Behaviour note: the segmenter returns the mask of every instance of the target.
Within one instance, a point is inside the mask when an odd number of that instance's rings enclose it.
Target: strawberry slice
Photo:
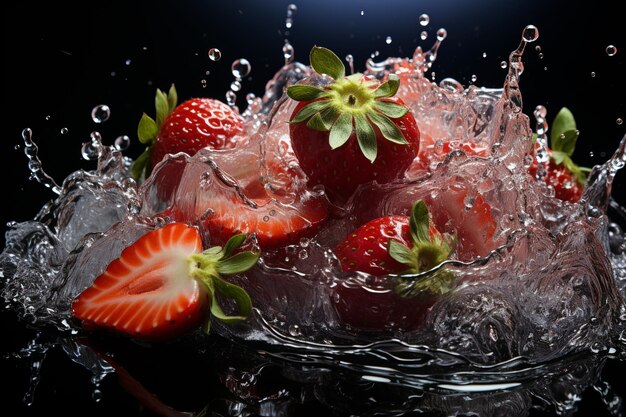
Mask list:
[[[72,304],[72,314],[82,321],[85,328],[104,328],[124,333],[133,337],[146,340],[158,340],[176,337],[198,326],[206,319],[208,308],[218,319],[231,322],[245,319],[250,312],[251,302],[244,290],[223,280],[219,275],[244,272],[255,264],[259,255],[249,252],[241,252],[231,257],[233,250],[240,246],[246,236],[241,235],[233,236],[224,248],[214,247],[202,252],[201,236],[197,229],[181,223],[173,223],[144,234],[134,243],[122,251],[120,257],[111,262],[103,274],[96,278],[93,284],[79,295]],[[216,293],[234,298],[240,308],[240,315],[234,317],[226,316],[217,302]]]

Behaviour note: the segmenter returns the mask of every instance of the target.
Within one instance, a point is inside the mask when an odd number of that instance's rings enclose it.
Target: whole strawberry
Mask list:
[[[341,270],[345,272],[364,272],[377,276],[392,274],[415,274],[430,270],[451,256],[455,247],[455,239],[449,235],[440,233],[430,222],[428,210],[424,202],[419,199],[414,205],[410,216],[387,216],[374,219],[360,227],[346,238],[336,247],[335,254],[340,262]],[[337,286],[336,310],[342,322],[351,326],[364,329],[381,329],[390,326],[412,329],[421,324],[426,309],[436,301],[436,296],[448,291],[453,274],[445,270],[441,270],[419,280],[408,278],[395,285],[394,291],[373,293],[361,287]]]
[[[575,148],[578,135],[575,120],[570,110],[566,108],[562,108],[553,121],[548,152],[549,159],[544,162],[538,162],[536,153],[538,149],[538,143],[534,147],[535,156],[528,172],[536,178],[538,174],[540,163],[543,169],[541,180],[554,188],[556,198],[565,201],[578,202],[582,194],[586,181],[586,174],[590,169],[577,166],[571,158]]]
[[[140,121],[137,132],[140,141],[149,146],[146,150],[137,160],[133,166],[133,175],[137,180],[147,177],[153,167],[157,164],[168,154],[184,152],[192,156],[200,150],[206,147],[213,149],[228,149],[237,145],[233,138],[243,132],[243,119],[237,112],[227,105],[217,100],[208,98],[195,98],[184,102],[177,106],[177,93],[173,84],[168,93],[164,93],[157,89],[155,101],[156,113],[156,121],[144,113]]]
[[[339,58],[327,48],[315,47],[310,52],[311,67],[318,73],[332,77],[334,82],[322,88],[311,85],[295,85],[288,88],[287,93],[290,98],[300,102],[292,114],[290,124],[290,135],[293,148],[301,167],[308,176],[311,185],[322,184],[331,196],[343,200],[347,199],[360,184],[375,181],[385,183],[401,177],[414,159],[419,149],[419,131],[415,119],[401,100],[394,96],[399,86],[398,76],[392,76],[383,84],[358,73],[345,77],[345,67]]]

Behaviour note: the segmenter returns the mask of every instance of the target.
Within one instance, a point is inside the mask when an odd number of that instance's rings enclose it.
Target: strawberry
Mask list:
[[[361,271],[377,276],[392,274],[413,274],[428,271],[450,257],[454,251],[455,239],[449,235],[440,233],[430,222],[427,207],[423,201],[419,200],[413,205],[410,217],[404,216],[387,216],[374,219],[358,228],[336,247],[335,253],[340,262],[341,270],[345,272]],[[353,327],[369,329],[381,329],[393,325],[412,330],[422,321],[425,310],[433,304],[437,295],[447,292],[453,276],[449,271],[441,270],[419,281],[400,281],[392,291],[373,293],[361,287],[338,286],[336,310],[342,322]],[[413,299],[419,296],[419,300]]]
[[[529,168],[529,173],[534,177],[544,181],[548,185],[554,187],[555,197],[563,201],[578,202],[582,194],[586,181],[586,175],[590,170],[575,164],[571,158],[575,148],[578,135],[575,120],[570,110],[566,108],[562,108],[553,121],[550,139],[550,144],[547,150],[549,158],[544,162],[539,162],[537,156],[539,145],[535,141],[534,158]],[[542,168],[541,179],[538,175],[540,164]]]
[[[166,95],[158,89],[155,100],[157,117],[155,121],[144,113],[138,127],[138,135],[140,142],[149,146],[146,150],[137,160],[132,169],[133,176],[137,179],[146,178],[154,166],[158,163],[168,154],[184,152],[192,156],[198,151],[206,147],[213,149],[227,149],[236,147],[235,136],[243,133],[243,119],[237,112],[227,105],[217,100],[208,98],[195,98],[187,101],[177,106],[177,93],[173,84]]]
[[[245,320],[251,311],[251,300],[243,289],[221,279],[220,274],[233,274],[243,272],[252,267],[258,260],[260,254],[249,252],[232,253],[245,239],[244,235],[233,236],[224,247],[213,247],[202,252],[201,238],[197,229],[180,223],[172,223],[147,233],[121,252],[121,256],[110,263],[103,274],[97,277],[91,286],[82,292],[72,303],[72,315],[81,320],[85,328],[103,328],[121,332],[137,339],[158,340],[173,338],[193,329],[206,320],[206,331],[210,322],[206,318],[208,309],[216,318],[229,323]],[[234,299],[239,307],[239,316],[226,316],[217,301],[216,294]]]
[[[415,119],[401,100],[394,96],[399,87],[399,78],[392,75],[384,84],[358,73],[345,77],[345,66],[338,57],[328,49],[314,46],[310,54],[311,67],[318,73],[332,77],[334,82],[322,88],[311,85],[293,85],[286,90],[289,97],[300,102],[293,111],[290,121],[290,138],[296,156],[311,185],[322,184],[330,195],[345,201],[360,184],[375,181],[385,183],[401,178],[417,154],[419,147],[419,131]]]
[[[293,191],[300,195],[294,200],[289,199],[283,202],[279,195],[285,189],[268,191],[267,185],[259,175],[258,164],[242,164],[236,175],[237,182],[245,186],[241,189],[242,195],[236,192],[226,193],[201,193],[196,200],[196,216],[202,216],[209,209],[210,215],[204,216],[203,225],[209,234],[212,243],[221,243],[234,233],[256,234],[260,248],[266,250],[298,242],[301,237],[310,237],[328,217],[328,204],[326,199],[319,195],[303,190]],[[271,163],[268,168],[273,178],[289,178],[296,175],[290,172],[293,168]],[[294,186],[286,182],[285,187]]]
[[[410,167],[410,171],[415,172],[432,171],[433,167],[444,161],[451,152],[459,150],[464,152],[467,156],[474,157],[486,157],[490,154],[487,146],[481,143],[477,143],[458,141],[453,141],[440,139],[436,140],[428,134],[422,133],[420,139],[420,144],[418,156]],[[410,175],[415,177],[415,174]]]

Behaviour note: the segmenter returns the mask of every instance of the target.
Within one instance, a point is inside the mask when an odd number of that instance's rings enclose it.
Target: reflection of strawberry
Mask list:
[[[567,108],[562,108],[553,121],[550,139],[550,146],[547,150],[550,159],[542,163],[545,174],[542,179],[545,183],[554,188],[556,199],[572,202],[577,202],[581,197],[586,181],[587,168],[580,167],[573,162],[571,157],[575,149],[578,133],[573,115]],[[539,170],[539,163],[536,156],[538,145],[534,147],[535,157],[529,169],[531,175],[536,177]]]
[[[86,327],[105,328],[121,332],[138,339],[157,340],[175,337],[198,326],[205,319],[208,308],[217,318],[227,322],[234,322],[245,319],[251,310],[251,300],[244,290],[223,280],[219,274],[231,274],[243,272],[255,264],[259,255],[249,252],[232,253],[243,242],[245,235],[233,236],[224,248],[214,247],[203,252],[201,238],[197,229],[178,223],[172,223],[162,228],[149,232],[121,252],[120,257],[110,263],[105,272],[96,279],[93,284],[79,295],[72,304],[72,314],[83,322]],[[241,315],[232,317],[224,314],[217,301],[216,293],[236,300]]]
[[[162,160],[164,156],[170,153],[184,152],[192,156],[198,151],[206,147],[213,149],[226,149],[233,148],[236,144],[232,138],[243,132],[243,120],[237,112],[225,104],[217,100],[206,98],[194,98],[176,106],[177,94],[173,84],[168,95],[157,89],[156,102],[157,117],[156,122],[144,113],[138,127],[138,136],[141,142],[149,146],[137,160],[133,167],[133,176],[138,179],[147,176],[153,167]]]
[[[382,84],[361,74],[345,76],[345,68],[340,59],[327,49],[314,46],[310,55],[312,68],[320,74],[326,74],[336,81],[322,88],[309,85],[296,85],[289,87],[287,93],[291,98],[300,102],[291,116],[290,131],[292,146],[302,168],[307,173],[311,185],[323,184],[330,194],[346,200],[359,184],[374,181],[386,183],[402,176],[415,157],[419,146],[419,131],[414,118],[402,101],[394,96],[399,86],[398,78],[393,76],[386,82]]]
[[[430,223],[428,210],[421,200],[414,204],[410,217],[404,216],[388,216],[375,219],[367,223],[352,233],[336,247],[335,253],[344,272],[362,271],[374,275],[384,275],[392,273],[416,273],[428,271],[450,257],[454,249],[454,239],[447,235],[443,235]],[[421,322],[423,313],[435,300],[435,295],[447,292],[453,276],[449,271],[441,270],[408,286],[401,283],[395,288],[396,292],[414,296],[420,295],[419,300],[401,297],[393,292],[373,293],[361,287],[338,286],[337,290],[338,298],[336,308],[342,322],[358,328],[381,329],[391,324],[405,328],[412,328]]]

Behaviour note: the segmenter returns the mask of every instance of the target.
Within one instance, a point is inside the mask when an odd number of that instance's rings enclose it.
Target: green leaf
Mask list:
[[[400,84],[399,77],[395,74],[390,74],[387,81],[379,86],[374,92],[375,98],[386,97],[391,97],[395,95],[398,89]]]
[[[375,109],[388,117],[393,119],[402,117],[408,112],[408,108],[405,106],[387,101],[380,100],[376,100],[374,105]]]
[[[417,200],[413,205],[410,217],[410,231],[414,244],[423,243],[430,243],[430,223],[428,211],[426,204],[421,200]]]
[[[552,122],[552,126],[550,140],[550,148],[555,149],[556,140],[560,137],[560,135],[570,130],[576,130],[576,123],[573,115],[570,110],[565,107],[563,107],[556,116]]]
[[[243,234],[236,234],[229,238],[229,239],[226,243],[223,250],[224,258],[227,258],[231,256],[232,252],[236,249],[241,246],[241,245],[244,241],[247,235]]]
[[[327,128],[326,130],[329,130],[337,119],[339,115],[339,111],[334,108],[331,106],[328,107],[319,112],[322,121]]]
[[[553,160],[557,165],[562,165],[566,158],[568,158],[569,160],[569,156],[563,152],[557,151],[552,151],[551,155],[550,155]]]
[[[168,109],[168,115],[176,108],[178,99],[177,92],[174,84],[171,84],[171,86],[167,95]]]
[[[345,76],[345,67],[343,63],[333,52],[326,48],[314,46],[310,53],[310,63],[314,70],[319,74],[326,74],[337,80]]]
[[[307,127],[314,130],[324,132],[328,131],[331,128],[325,124],[320,114],[320,112],[314,114],[314,116],[309,119],[307,123]]]
[[[208,317],[206,317],[203,323],[202,327],[202,331],[207,335],[211,334],[210,333],[211,325],[211,320],[210,316]]]
[[[384,115],[380,113],[376,112],[369,112],[368,115],[369,119],[376,125],[381,132],[384,138],[390,141],[398,144],[407,145],[408,142],[398,127],[388,118]]]
[[[391,239],[388,245],[388,252],[391,257],[398,262],[413,268],[417,267],[417,261],[415,253],[405,245],[395,240]]]
[[[227,275],[241,273],[246,271],[253,267],[257,262],[260,256],[260,253],[255,253],[248,251],[244,252],[241,252],[225,259],[220,260],[217,265],[217,270],[219,273]]]
[[[138,182],[142,182],[148,176],[149,172],[149,165],[151,153],[151,148],[149,147],[144,150],[144,151],[133,163],[131,167],[131,174],[134,179]]]
[[[455,280],[455,274],[451,271],[445,269],[441,269],[418,280],[409,278],[398,284],[395,289],[396,293],[403,297],[412,298],[423,296],[436,295],[444,294],[450,291]]]
[[[236,285],[230,283],[218,277],[213,277],[215,292],[212,297],[211,312],[216,318],[228,324],[233,324],[247,319],[252,311],[252,302],[246,291],[242,288]],[[234,316],[229,316],[225,314],[218,301],[215,293],[219,293],[222,297],[232,299],[236,302],[238,309],[238,315]]]
[[[299,123],[307,119],[312,116],[316,113],[326,108],[330,103],[326,100],[319,100],[321,101],[316,101],[306,105],[299,111],[291,122],[292,123]]]
[[[358,114],[354,116],[357,140],[360,148],[363,154],[369,161],[373,163],[377,155],[377,144],[375,131],[367,119],[365,115]]]
[[[538,138],[538,134],[533,132],[531,136],[531,141],[532,145],[533,143],[534,145]]]
[[[311,101],[326,95],[326,92],[319,88],[311,85],[294,85],[287,88],[287,95],[294,100],[299,101]]]
[[[353,131],[353,119],[351,113],[342,113],[337,119],[333,125],[330,131],[329,138],[329,143],[332,149],[336,149],[346,143]]]
[[[222,247],[220,246],[213,246],[203,251],[202,254],[207,256],[210,257],[215,257],[222,252]]]
[[[155,121],[145,113],[143,113],[138,126],[137,133],[139,140],[142,144],[150,145],[153,144],[155,139],[158,132],[158,127]]]
[[[562,152],[571,157],[575,149],[578,136],[578,131],[574,129],[572,130],[568,130],[563,133],[556,138],[553,137],[551,147],[553,150]]]
[[[158,127],[162,126],[163,122],[169,113],[169,108],[168,99],[166,95],[158,88],[155,96],[156,118],[156,122]]]

